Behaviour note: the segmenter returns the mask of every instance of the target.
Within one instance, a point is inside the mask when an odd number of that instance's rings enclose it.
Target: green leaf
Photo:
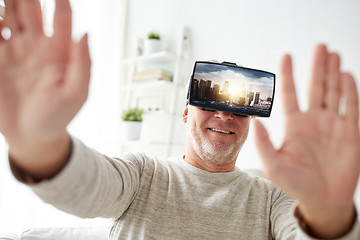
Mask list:
[[[126,110],[123,111],[122,118],[123,121],[137,121],[141,122],[143,120],[142,117],[142,116],[144,112],[143,110],[136,107],[137,108],[130,108]]]
[[[160,40],[160,34],[156,32],[150,32],[148,35],[148,39],[156,39]]]

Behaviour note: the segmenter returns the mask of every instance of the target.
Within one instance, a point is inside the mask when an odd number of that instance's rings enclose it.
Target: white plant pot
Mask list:
[[[157,39],[145,39],[144,44],[144,55],[148,55],[154,53],[159,52],[163,50],[163,45],[161,40]]]
[[[123,121],[121,127],[121,131],[122,139],[126,141],[132,140],[133,141],[139,140],[140,139],[141,127],[142,123],[138,121]]]

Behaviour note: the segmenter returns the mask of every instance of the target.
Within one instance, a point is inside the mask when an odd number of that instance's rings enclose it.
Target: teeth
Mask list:
[[[217,132],[228,134],[232,133],[229,131],[213,128],[210,128],[210,130]]]

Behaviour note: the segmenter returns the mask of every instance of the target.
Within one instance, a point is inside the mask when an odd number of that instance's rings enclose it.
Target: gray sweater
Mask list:
[[[294,214],[294,210],[296,203],[268,181],[258,177],[251,177],[237,168],[233,172],[223,173],[211,173],[200,169],[186,163],[181,156],[167,159],[162,159],[139,153],[133,154],[125,154],[119,158],[109,158],[93,150],[88,148],[77,139],[73,139],[73,151],[70,161],[62,171],[52,179],[31,185],[32,189],[45,201],[64,211],[86,218],[99,217],[107,217],[116,219],[110,235],[110,239],[213,239],[311,239],[300,228]],[[360,229],[357,221],[350,232],[341,239],[360,239]]]

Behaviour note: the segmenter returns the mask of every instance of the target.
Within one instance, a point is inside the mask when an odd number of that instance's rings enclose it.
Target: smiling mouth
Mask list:
[[[214,128],[208,128],[208,130],[220,133],[227,134],[234,134],[234,132],[232,132],[225,130]]]

